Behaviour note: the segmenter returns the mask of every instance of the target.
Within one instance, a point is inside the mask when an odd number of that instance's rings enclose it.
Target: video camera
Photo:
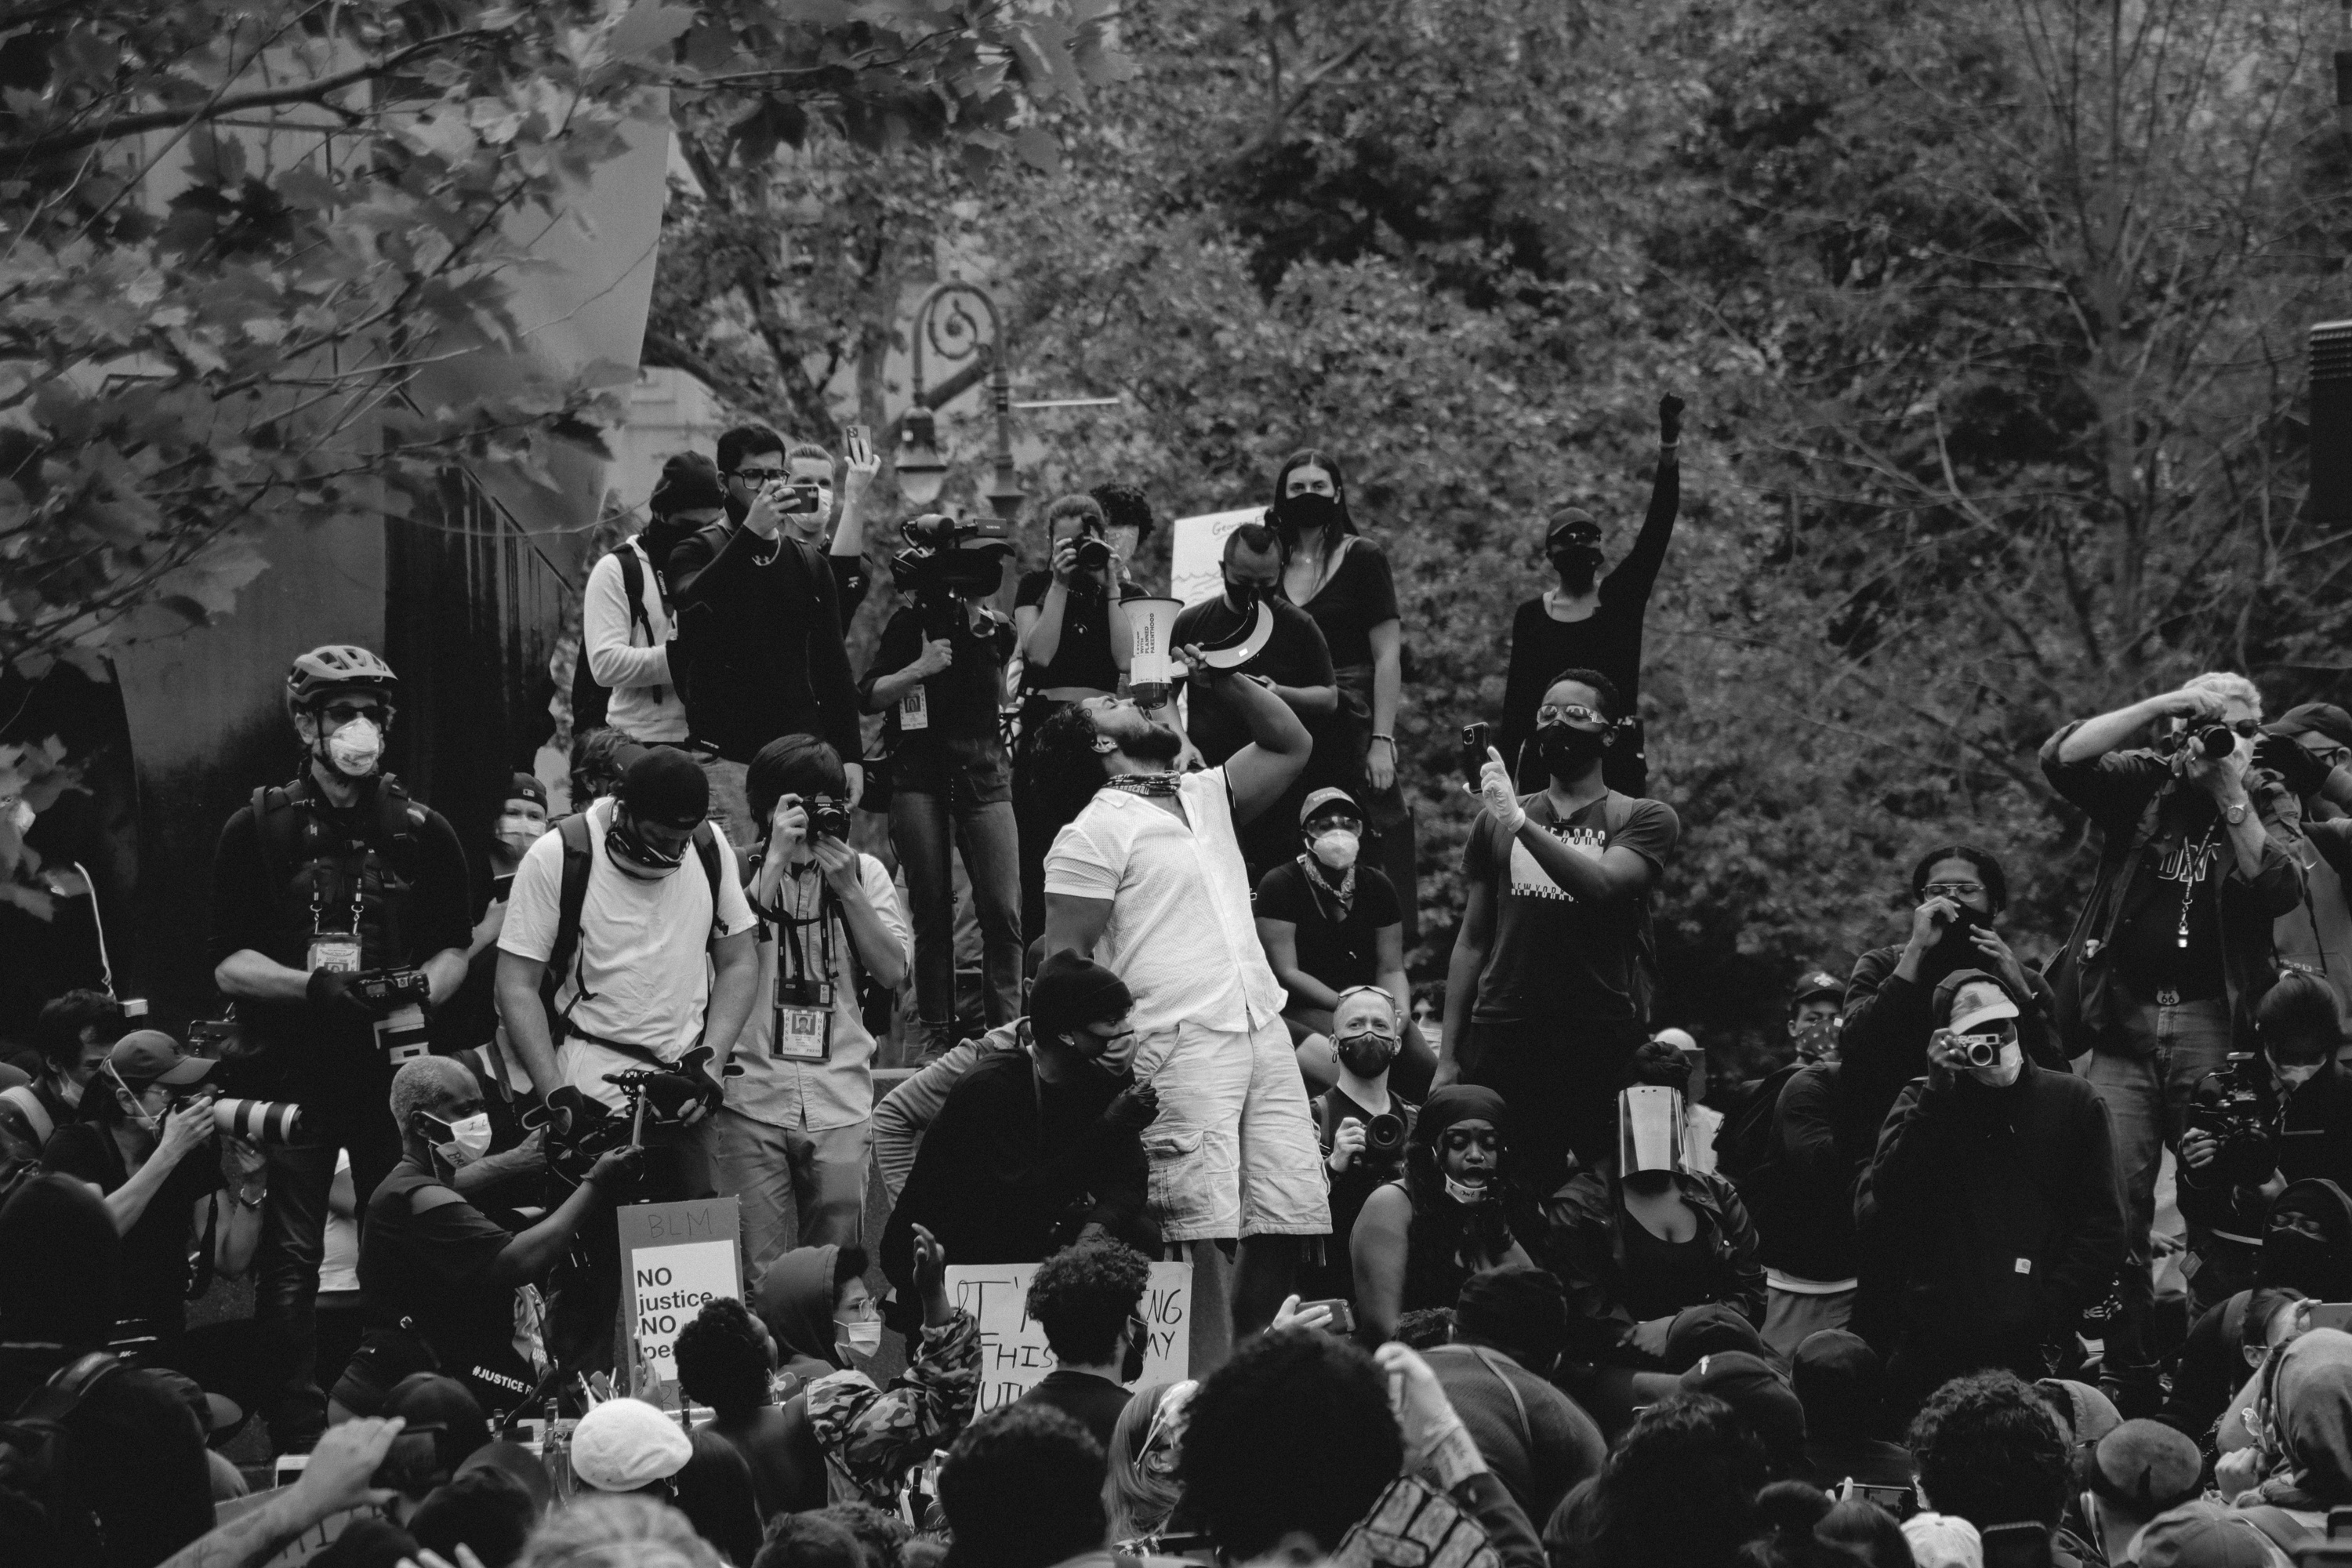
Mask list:
[[[1002,583],[1003,565],[1013,551],[1005,524],[993,519],[970,521],[935,512],[903,521],[898,531],[906,546],[890,556],[893,583],[921,602],[945,602],[950,595],[993,593]]]
[[[2210,1133],[2220,1145],[2211,1170],[2216,1178],[2239,1185],[2255,1185],[2269,1178],[2277,1163],[2282,1110],[2263,1058],[2253,1053],[2230,1053],[2222,1068],[2209,1075],[2197,1086],[2186,1116],[2187,1130]]]

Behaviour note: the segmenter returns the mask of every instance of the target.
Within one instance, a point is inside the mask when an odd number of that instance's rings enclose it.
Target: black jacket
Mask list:
[[[2326,1179],[2352,1191],[2352,1072],[2340,1062],[2331,1062],[2287,1099],[2283,1111],[2276,1169],[2290,1181]],[[2206,1179],[2184,1163],[2178,1175],[2178,1204],[2185,1219],[2260,1245],[2271,1203],[2259,1191]]]
[[[1854,1278],[1853,1187],[1872,1149],[1868,1141],[1852,1142],[1841,1137],[1836,1118],[1836,1088],[1843,1070],[1837,1062],[1821,1062],[1801,1068],[1782,1085],[1773,1115],[1772,1158],[1755,1178],[1748,1200],[1759,1234],[1759,1261],[1806,1280],[1832,1281]]]
[[[1865,1249],[1882,1229],[1900,1242],[1906,1262],[1902,1307],[1906,1329],[1949,1342],[2038,1342],[2069,1328],[2082,1310],[2104,1298],[2126,1258],[2126,1221],[2108,1110],[2088,1082],[2028,1062],[2016,1084],[1994,1089],[1964,1076],[1937,1085],[1926,1078],[1906,1089],[1885,1125],[1856,1199],[1857,1235]]]
[[[1580,1173],[1551,1196],[1545,1205],[1546,1230],[1539,1242],[1540,1262],[1560,1279],[1566,1289],[1570,1323],[1570,1354],[1590,1360],[1607,1355],[1629,1335],[1636,1321],[1626,1304],[1624,1213],[1614,1172],[1598,1168]],[[1683,1171],[1675,1178],[1685,1201],[1710,1219],[1716,1281],[1708,1300],[1730,1306],[1760,1327],[1766,1309],[1766,1287],[1758,1257],[1758,1239],[1743,1203],[1729,1182],[1717,1176]]]
[[[846,653],[835,576],[813,548],[788,539],[766,540],[732,522],[710,524],[672,548],[665,567],[688,667],[677,675],[691,736],[730,761],[748,763],[763,745],[785,734],[810,733],[828,741],[845,763],[863,757],[859,700]]]

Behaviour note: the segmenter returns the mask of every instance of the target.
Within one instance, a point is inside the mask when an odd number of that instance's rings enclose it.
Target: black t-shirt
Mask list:
[[[2126,907],[2137,911],[2135,918],[2119,922],[2116,942],[2118,969],[2144,996],[2169,987],[2184,1000],[2216,998],[2226,994],[2217,900],[2210,880],[2228,875],[2233,855],[2226,824],[2209,798],[2179,790],[2159,821],[2157,836],[2143,851]]]
[[[955,659],[949,668],[922,681],[927,725],[919,730],[903,730],[900,706],[890,709],[884,728],[896,745],[921,752],[940,739],[993,741],[999,734],[999,713],[1003,668],[1013,644],[1011,627],[995,619],[985,633],[973,630],[967,616],[959,614],[948,637]],[[920,656],[925,639],[919,609],[910,605],[896,609],[885,626],[873,659],[861,684],[861,696],[870,700],[876,680],[908,668]]]
[[[1359,535],[1347,544],[1339,564],[1314,596],[1303,607],[1322,632],[1333,667],[1370,665],[1373,658],[1370,637],[1372,626],[1401,618],[1390,564],[1378,546]]]
[[[1055,1368],[1016,1403],[1060,1410],[1089,1431],[1108,1452],[1110,1447],[1114,1428],[1130,1396],[1127,1388],[1097,1375]]]
[[[208,1145],[191,1149],[179,1160],[121,1243],[121,1318],[145,1320],[167,1336],[177,1332],[183,1321],[190,1264],[194,1203],[222,1187],[217,1149]],[[110,1195],[128,1181],[131,1174],[110,1130],[93,1122],[75,1122],[60,1128],[44,1151],[44,1167],[95,1184]]]
[[[447,1365],[475,1355],[477,1347],[495,1347],[511,1336],[512,1290],[491,1280],[491,1270],[511,1238],[509,1233],[467,1202],[446,1203],[419,1214],[413,1211],[410,1195],[419,1188],[440,1184],[436,1175],[404,1158],[369,1196],[356,1270],[374,1321],[388,1325],[408,1317]]]
[[[1234,673],[1262,677],[1285,688],[1328,687],[1334,683],[1332,659],[1314,618],[1284,600],[1265,600],[1275,625],[1266,646]],[[1190,682],[1185,729],[1209,765],[1222,765],[1251,741],[1249,729],[1218,683]],[[1185,607],[1176,618],[1171,638],[1171,647],[1231,637],[1243,624],[1221,596]]]
[[[1402,1151],[1385,1157],[1367,1148],[1351,1160],[1347,1171],[1329,1173],[1328,1200],[1332,1228],[1324,1244],[1325,1264],[1319,1271],[1311,1269],[1308,1288],[1316,1297],[1355,1298],[1350,1246],[1351,1233],[1370,1195],[1380,1187],[1402,1176]],[[1370,1121],[1374,1113],[1336,1086],[1310,1101],[1321,1151],[1327,1162],[1339,1128],[1349,1121]],[[1409,1131],[1416,1110],[1391,1089],[1390,1112],[1404,1121]]]
[[[1473,825],[1462,858],[1465,879],[1493,886],[1496,913],[1492,944],[1478,984],[1474,1018],[1494,1023],[1548,1022],[1568,1029],[1579,1023],[1642,1021],[1635,986],[1637,954],[1647,909],[1647,896],[1601,910],[1578,900],[1556,885],[1527,848],[1507,837],[1490,813],[1482,810]],[[1672,809],[1660,801],[1636,800],[1619,832],[1607,831],[1607,795],[1559,822],[1549,795],[1538,792],[1519,803],[1535,822],[1579,852],[1597,858],[1610,847],[1630,847],[1661,871],[1678,839],[1679,823]]]
[[[1299,969],[1335,990],[1379,983],[1376,933],[1384,927],[1401,925],[1402,913],[1392,885],[1382,872],[1360,859],[1355,868],[1355,890],[1348,914],[1335,921],[1338,906],[1328,892],[1318,888],[1300,857],[1270,868],[1257,884],[1254,912],[1257,917],[1294,923]]]
[[[1032,661],[1026,668],[1024,685],[1033,691],[1065,687],[1084,687],[1108,692],[1117,690],[1119,676],[1110,640],[1108,595],[1099,585],[1076,587],[1066,591],[1061,634],[1053,662],[1043,666]],[[1023,574],[1016,590],[1016,606],[1042,607],[1053,581],[1051,571],[1040,570]]]
[[[250,805],[239,809],[226,823],[214,858],[208,953],[214,965],[236,952],[250,949],[297,971],[309,968],[309,943],[314,930],[348,928],[352,872],[365,876],[362,857],[356,851],[328,856],[320,875],[321,913],[314,929],[310,899],[296,888],[302,877],[300,814],[316,808],[325,832],[341,843],[383,842],[378,805],[365,795],[348,813],[312,804],[290,807],[297,827],[283,839],[292,851],[284,883],[273,888]],[[455,831],[438,813],[412,802],[421,817],[412,825],[413,847],[378,850],[380,857],[408,888],[394,897],[404,908],[397,921],[386,920],[384,897],[364,891],[361,901],[360,933],[362,968],[415,968],[443,950],[467,948],[471,937],[469,876]],[[238,1014],[265,1046],[305,1030],[311,1013],[305,1004],[258,1003],[240,1001]],[[340,1043],[373,1050],[373,1034],[362,1027]]]

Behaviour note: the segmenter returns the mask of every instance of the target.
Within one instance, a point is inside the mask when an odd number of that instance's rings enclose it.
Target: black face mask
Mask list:
[[[1304,531],[1330,529],[1339,523],[1342,512],[1337,498],[1309,492],[1285,497],[1276,508],[1273,520],[1276,527],[1287,540],[1293,542]]]
[[[1971,907],[1958,904],[1956,913],[1938,942],[1938,947],[1946,952],[1973,954],[1975,951],[1970,936],[1972,931],[1991,927],[1988,918]]]
[[[1336,1045],[1336,1053],[1341,1064],[1358,1078],[1369,1080],[1376,1078],[1391,1065],[1398,1047],[1396,1042],[1367,1036],[1341,1038]]]
[[[1258,584],[1234,582],[1227,578],[1223,584],[1224,593],[1231,604],[1244,612],[1253,609],[1266,590]]]
[[[1547,767],[1556,775],[1577,773],[1604,755],[1608,743],[1607,731],[1586,731],[1563,723],[1541,726],[1537,732],[1540,754]]]
[[[1603,559],[1601,552],[1595,546],[1561,546],[1550,553],[1549,560],[1567,588],[1573,592],[1581,592],[1591,586]]]

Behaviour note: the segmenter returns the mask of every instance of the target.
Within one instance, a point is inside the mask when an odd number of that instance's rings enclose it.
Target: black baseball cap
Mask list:
[[[700,766],[686,753],[667,746],[649,747],[626,764],[617,795],[635,817],[673,827],[692,829],[707,818],[709,802],[708,780]]]
[[[1790,998],[1790,1005],[1794,1007],[1811,1000],[1825,997],[1842,1003],[1846,990],[1845,984],[1826,971],[1816,969],[1803,973],[1797,982]]]
[[[511,774],[506,799],[530,799],[545,810],[549,805],[546,785],[533,774],[518,771]]]
[[[1570,506],[1558,509],[1550,514],[1546,538],[1547,552],[1563,543],[1590,545],[1598,544],[1602,535],[1601,526],[1589,511],[1581,508]]]

